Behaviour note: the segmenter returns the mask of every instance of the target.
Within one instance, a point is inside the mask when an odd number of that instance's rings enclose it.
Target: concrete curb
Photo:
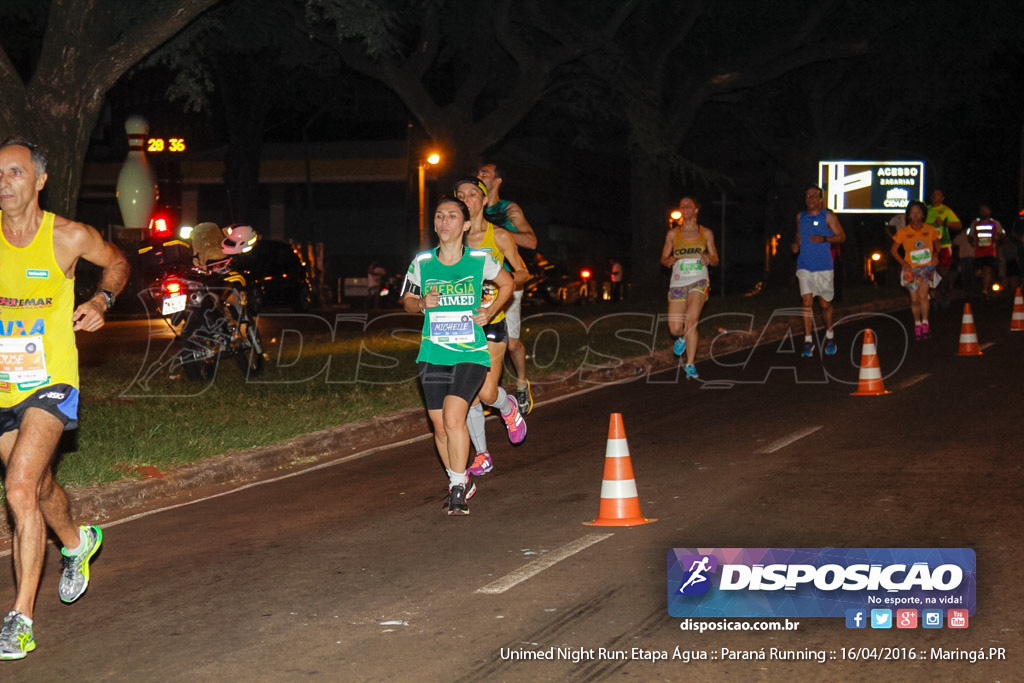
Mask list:
[[[113,482],[67,490],[74,517],[84,522],[97,523],[125,517],[132,511],[158,500],[182,495],[199,487],[230,487],[256,480],[259,475],[272,471],[318,464],[341,458],[387,440],[396,441],[423,435],[431,431],[423,408],[413,408],[393,414],[329,428],[292,438],[280,443],[244,451],[235,451],[172,469],[161,477]],[[652,372],[678,367],[680,362],[669,348],[646,356],[627,358],[611,366],[590,368],[558,381],[533,384],[534,399],[538,402],[599,384],[642,379]],[[705,359],[712,340],[718,353],[729,353],[751,348],[757,344],[781,340],[789,331],[789,326],[780,323],[750,334],[731,334],[702,341],[697,357]],[[837,319],[849,314],[898,310],[907,307],[907,300],[902,297],[837,310]],[[0,521],[0,539],[10,538],[8,520],[5,515]]]

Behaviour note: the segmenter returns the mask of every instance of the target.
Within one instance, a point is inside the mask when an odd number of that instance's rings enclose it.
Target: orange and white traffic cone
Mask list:
[[[599,511],[597,519],[582,524],[597,526],[635,526],[658,521],[644,517],[641,511],[621,413],[613,413],[611,417],[608,437]]]
[[[969,303],[965,303],[962,321],[962,326],[959,341],[959,347],[957,355],[964,356],[974,356],[983,355],[979,345],[975,327],[973,317]]]
[[[862,349],[862,359],[859,374],[858,389],[850,395],[855,396],[872,396],[889,394],[890,392],[885,390],[881,371],[876,349],[875,336],[873,330],[865,328]]]
[[[1010,331],[1024,331],[1024,296],[1022,296],[1022,291],[1020,287],[1016,288],[1010,327]]]

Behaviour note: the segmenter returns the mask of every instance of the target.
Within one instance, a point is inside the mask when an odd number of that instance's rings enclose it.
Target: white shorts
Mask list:
[[[519,339],[521,331],[521,307],[524,290],[515,290],[510,301],[505,310],[505,319],[508,337],[512,339]]]
[[[796,273],[799,283],[801,296],[805,296],[809,294],[819,297],[826,301],[831,302],[834,296],[834,270],[820,271],[809,271],[805,269],[798,269]]]

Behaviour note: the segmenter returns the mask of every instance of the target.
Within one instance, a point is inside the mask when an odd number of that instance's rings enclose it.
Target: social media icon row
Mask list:
[[[870,622],[871,628],[880,629],[890,629],[894,626],[899,629],[915,629],[919,627],[918,610],[914,609],[896,609],[895,618],[891,609],[847,609],[846,614],[846,628],[867,628]],[[920,626],[924,628],[943,628],[943,609],[925,609],[920,611]],[[967,609],[949,609],[947,615],[947,627],[951,629],[960,629],[968,627],[969,614]]]

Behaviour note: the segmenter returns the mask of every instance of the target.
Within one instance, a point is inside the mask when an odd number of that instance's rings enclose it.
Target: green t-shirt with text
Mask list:
[[[439,306],[425,310],[418,361],[449,366],[461,363],[473,363],[490,367],[490,356],[484,331],[472,320],[480,303],[484,280],[493,280],[500,271],[500,267],[493,257],[483,251],[464,249],[461,259],[451,266],[441,263],[435,250],[419,253],[410,266],[406,282],[419,287],[421,297],[432,291],[440,292]]]

